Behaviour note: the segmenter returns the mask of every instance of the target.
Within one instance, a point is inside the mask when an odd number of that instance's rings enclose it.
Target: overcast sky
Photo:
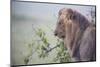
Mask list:
[[[69,5],[65,4],[67,5],[57,4],[52,4],[42,3],[28,2],[17,2],[13,1],[12,4],[12,13],[20,15],[34,16],[40,18],[38,17],[44,18],[48,17],[51,18],[49,17],[56,16],[57,18],[58,11],[63,8],[71,8],[76,10],[80,12],[84,15],[87,16],[85,15],[89,15],[89,10],[90,12],[91,8],[95,10],[95,7],[91,6],[84,6],[80,5],[82,6],[76,5]]]

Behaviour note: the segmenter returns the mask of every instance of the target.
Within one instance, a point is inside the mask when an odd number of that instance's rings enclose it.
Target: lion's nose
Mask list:
[[[57,33],[55,31],[54,35],[57,36]]]
[[[57,33],[53,34],[56,36],[57,36]]]

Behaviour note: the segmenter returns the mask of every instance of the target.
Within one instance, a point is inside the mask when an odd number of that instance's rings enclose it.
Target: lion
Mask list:
[[[96,59],[96,28],[95,24],[91,23],[90,22],[86,17],[79,12],[70,8],[64,8],[59,11],[57,25],[54,33],[55,35],[56,36],[62,39],[63,39],[64,43],[64,45],[67,49],[69,53],[70,57],[71,55],[72,61],[95,61]]]

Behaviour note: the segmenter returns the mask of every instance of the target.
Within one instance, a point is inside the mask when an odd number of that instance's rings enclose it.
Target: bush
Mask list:
[[[51,44],[46,36],[45,30],[44,32],[41,28],[36,29],[38,30],[34,29],[35,33],[38,38],[38,40],[37,38],[34,42],[33,40],[33,43],[29,44],[30,52],[30,54],[26,57],[24,61],[25,61],[25,65],[26,63],[27,65],[30,60],[30,56],[31,58],[34,52],[33,51],[34,48],[36,53],[37,52],[38,53],[38,57],[40,58],[44,58],[48,57],[51,52],[55,50],[56,50],[56,54],[55,52],[56,56],[55,58],[54,56],[52,62],[49,63],[55,62],[53,63],[59,62],[57,63],[70,62],[71,60],[66,48],[64,46],[64,42],[62,40],[58,39],[56,39],[57,41],[56,45],[52,47],[51,46],[50,48]],[[33,46],[36,45],[37,42],[38,46],[36,47]]]

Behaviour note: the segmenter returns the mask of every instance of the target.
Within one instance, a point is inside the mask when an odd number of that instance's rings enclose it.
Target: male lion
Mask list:
[[[62,39],[64,40],[64,44],[66,48],[67,48],[70,55],[72,57],[72,61],[95,61],[96,59],[96,29],[95,24],[90,23],[86,18],[85,16],[84,16],[80,13],[76,11],[69,8],[64,8],[60,10],[59,13],[57,25],[55,32],[55,36],[57,36]]]

